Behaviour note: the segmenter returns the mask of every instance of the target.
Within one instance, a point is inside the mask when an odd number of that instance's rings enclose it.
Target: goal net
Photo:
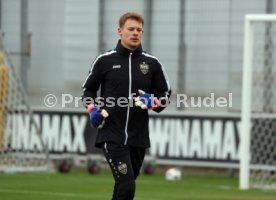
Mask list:
[[[242,99],[242,115],[241,132],[240,155],[240,189],[248,189],[249,187],[267,189],[276,189],[276,15],[247,15],[245,19],[244,50],[243,82]]]
[[[0,38],[0,171],[12,173],[16,172],[49,171],[53,170],[53,167],[50,161],[47,149],[43,142],[40,129],[39,120],[34,117],[33,113],[28,104],[27,97],[19,77],[9,58],[4,46],[2,38]],[[28,127],[28,131],[20,130],[19,123],[24,123],[25,127]]]

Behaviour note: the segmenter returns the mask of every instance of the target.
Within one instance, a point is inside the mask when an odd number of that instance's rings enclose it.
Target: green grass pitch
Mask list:
[[[102,172],[96,175],[90,175],[84,170],[79,170],[75,169],[68,174],[61,174],[57,173],[53,174],[0,174],[0,199],[3,200],[61,200],[110,200],[113,186],[113,181],[111,173],[108,171]],[[164,180],[164,174],[157,174],[149,176],[142,175],[138,178],[137,185],[136,196],[135,200],[276,200],[276,191],[268,191],[256,190],[240,191],[238,188],[238,180],[239,179],[219,176],[184,176],[182,180],[178,182],[168,182]]]

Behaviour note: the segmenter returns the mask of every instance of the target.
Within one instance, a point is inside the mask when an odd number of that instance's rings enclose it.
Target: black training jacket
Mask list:
[[[133,99],[127,103],[127,99],[138,96],[138,90],[140,89],[148,93],[151,93],[160,100],[161,106],[155,109],[154,111],[159,112],[163,110],[168,103],[171,91],[167,76],[164,69],[157,58],[143,51],[141,44],[136,50],[132,51],[122,46],[120,39],[115,49],[107,52],[98,56],[94,61],[87,77],[83,85],[83,100],[91,98],[103,109],[107,110],[109,117],[105,119],[105,124],[103,128],[99,129],[96,139],[96,146],[100,147],[103,142],[114,142],[120,145],[126,145],[140,147],[150,147],[148,120],[149,122],[148,110],[142,110],[141,108],[134,105]],[[99,87],[101,87],[99,97],[97,94]]]

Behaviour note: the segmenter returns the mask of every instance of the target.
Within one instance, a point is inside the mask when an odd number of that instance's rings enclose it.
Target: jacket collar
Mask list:
[[[122,47],[121,40],[119,40],[115,49],[116,49],[117,52],[124,55],[128,55],[127,56],[132,52],[132,55],[141,55],[143,51],[141,43],[134,51],[133,51],[124,47],[123,45]]]

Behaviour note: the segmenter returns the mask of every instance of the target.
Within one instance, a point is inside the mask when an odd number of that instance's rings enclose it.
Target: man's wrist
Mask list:
[[[87,108],[88,113],[89,113],[96,107],[94,103],[92,103],[88,105]]]
[[[160,105],[159,101],[157,97],[154,97],[153,99],[154,105],[150,108],[149,109],[149,110],[153,110],[159,107]]]

